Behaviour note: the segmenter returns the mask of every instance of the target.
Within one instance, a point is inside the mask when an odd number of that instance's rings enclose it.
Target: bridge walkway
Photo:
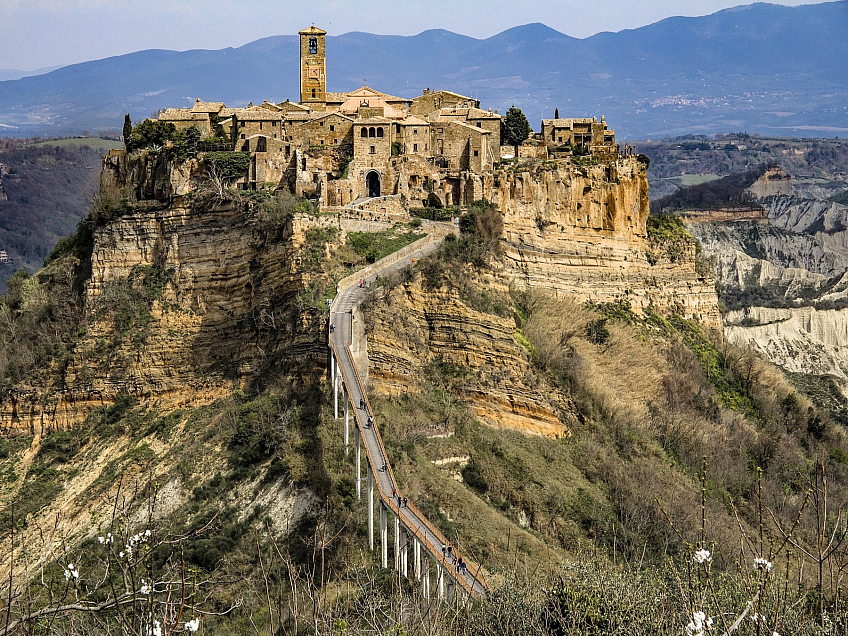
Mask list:
[[[328,339],[340,377],[344,384],[344,409],[352,407],[356,429],[366,451],[369,485],[376,483],[378,497],[381,504],[381,543],[383,565],[386,566],[388,541],[385,513],[390,511],[395,517],[394,546],[396,567],[407,573],[407,542],[404,535],[415,539],[412,543],[415,553],[415,577],[420,578],[430,567],[421,565],[417,551],[419,544],[436,565],[436,573],[440,596],[445,581],[459,585],[466,593],[481,597],[488,592],[479,567],[466,560],[467,571],[457,573],[454,561],[442,555],[442,546],[448,544],[447,540],[411,502],[400,506],[398,496],[392,497],[393,492],[400,492],[362,381],[351,352],[353,310],[364,298],[369,289],[360,286],[358,277],[354,273],[340,289],[331,307],[330,323],[335,327]],[[417,259],[437,249],[440,239],[449,232],[443,228],[441,237],[427,242],[398,259],[387,258],[384,265],[378,262],[368,268],[368,282],[373,282],[374,278],[405,267]],[[373,544],[373,499],[369,504],[369,533]],[[429,590],[429,573],[424,591]],[[359,455],[357,447],[357,473],[359,470]],[[357,474],[357,487],[361,477]]]

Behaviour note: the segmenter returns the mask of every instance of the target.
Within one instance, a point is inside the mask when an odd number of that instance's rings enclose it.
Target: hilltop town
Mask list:
[[[250,158],[249,171],[234,182],[239,189],[276,189],[284,186],[299,196],[317,199],[324,207],[360,205],[377,198],[381,208],[464,205],[487,197],[484,175],[489,174],[497,162],[517,156],[538,158],[582,154],[611,161],[620,156],[613,130],[608,129],[604,118],[543,119],[540,132],[518,147],[501,145],[502,114],[481,108],[478,100],[449,91],[426,89],[416,98],[396,97],[365,86],[350,92],[327,92],[326,32],[314,26],[300,31],[300,102],[263,103],[242,108],[227,108],[224,103],[198,101],[189,108],[169,108],[159,113],[158,121],[172,123],[177,130],[197,129],[203,137],[217,140],[213,149],[246,152]]]

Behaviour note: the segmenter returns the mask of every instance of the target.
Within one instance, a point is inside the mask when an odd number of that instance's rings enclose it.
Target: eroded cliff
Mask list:
[[[609,164],[583,165],[567,162],[543,162],[525,170],[511,169],[496,174],[496,200],[504,214],[504,252],[507,271],[521,284],[545,290],[558,297],[575,297],[579,300],[599,303],[625,301],[638,311],[651,306],[660,311],[675,311],[713,325],[720,325],[720,319],[712,277],[696,270],[694,245],[670,254],[661,245],[651,244],[646,226],[649,211],[648,188],[645,165],[629,155]]]

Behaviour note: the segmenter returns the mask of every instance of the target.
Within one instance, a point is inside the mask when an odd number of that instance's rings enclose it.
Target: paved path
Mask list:
[[[330,335],[331,348],[335,351],[343,380],[353,407],[354,420],[364,443],[367,459],[373,471],[378,495],[388,510],[399,516],[403,525],[415,535],[435,561],[451,572],[450,576],[469,592],[477,596],[486,595],[487,589],[480,576],[478,566],[468,563],[468,572],[461,575],[456,572],[453,564],[444,559],[440,548],[448,543],[445,538],[411,502],[405,507],[398,507],[397,498],[392,498],[391,494],[394,489],[400,492],[377,427],[378,421],[368,427],[368,418],[373,415],[361,378],[356,369],[349,347],[351,340],[351,310],[367,295],[368,289],[360,288],[358,281],[340,290],[331,307],[331,323],[335,325],[335,330]],[[433,242],[397,261],[389,263],[384,267],[372,267],[367,281],[373,284],[376,277],[407,266],[417,259],[436,250],[440,242]],[[365,408],[358,408],[364,402]]]

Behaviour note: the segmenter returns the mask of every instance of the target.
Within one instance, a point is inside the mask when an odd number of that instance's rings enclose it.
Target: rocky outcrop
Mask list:
[[[726,323],[725,332],[729,342],[754,349],[774,363],[791,372],[819,375],[830,375],[839,379],[843,385],[848,384],[848,312],[836,310],[818,310],[813,307],[778,308],[752,307],[747,309],[730,312],[725,317]]]
[[[508,271],[521,284],[545,290],[557,296],[569,296],[598,303],[626,301],[637,311],[651,307],[661,311],[675,311],[713,325],[721,324],[712,278],[696,272],[694,248],[669,258],[654,256],[648,241],[646,223],[649,212],[648,189],[644,166],[634,157],[624,157],[610,164],[581,166],[568,163],[545,162],[528,171],[502,171],[496,174],[495,200],[504,212],[504,253]]]
[[[369,306],[368,347],[370,381],[378,392],[393,394],[419,389],[422,381],[433,381],[437,375],[446,376],[479,419],[491,426],[553,437],[568,436],[572,409],[569,400],[534,370],[529,351],[519,342],[514,319],[474,309],[465,302],[454,288],[427,289],[419,276],[392,289],[379,302]],[[494,293],[507,293],[497,277],[489,275],[474,282]]]
[[[725,332],[729,342],[757,350],[767,359],[790,372],[832,376],[848,395],[848,352],[844,345],[848,331],[848,311],[838,309],[848,302],[848,217],[848,207],[834,202],[792,194],[777,194],[762,199],[768,217],[764,220],[726,221],[687,220],[687,227],[700,241],[706,253],[711,255],[717,278],[732,309],[725,316]]]
[[[168,206],[130,208],[120,217],[95,229],[90,278],[86,287],[86,326],[63,373],[62,385],[46,393],[43,387],[21,387],[0,405],[0,428],[22,428],[37,432],[74,426],[93,409],[112,403],[119,394],[150,399],[174,406],[209,402],[270,372],[283,373],[294,364],[321,369],[326,356],[323,330],[324,313],[299,300],[312,279],[299,266],[306,230],[320,224],[338,225],[338,219],[295,217],[279,228],[263,228],[255,216],[241,203],[199,204],[175,195]],[[156,184],[180,183],[185,166],[170,173],[161,169],[139,172],[148,162],[107,156],[104,180],[107,185],[141,187],[146,196],[168,190]]]

